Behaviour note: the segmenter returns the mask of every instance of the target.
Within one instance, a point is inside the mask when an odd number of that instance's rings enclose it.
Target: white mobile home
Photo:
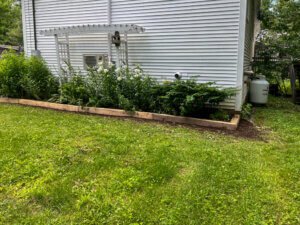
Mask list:
[[[123,60],[130,65],[140,64],[147,74],[160,80],[168,80],[173,79],[175,74],[179,73],[185,78],[193,78],[200,82],[215,82],[222,87],[233,87],[240,90],[236,97],[225,104],[229,108],[240,111],[247,92],[247,72],[252,69],[250,65],[253,54],[253,48],[256,34],[260,28],[258,19],[260,0],[130,0],[22,0],[23,12],[24,42],[25,51],[28,56],[32,54],[40,53],[54,72],[59,73],[61,62],[66,59],[75,68],[84,71],[87,65],[91,65],[97,61],[107,59],[119,63]],[[112,44],[112,36],[116,31],[120,32],[123,43],[122,52]]]

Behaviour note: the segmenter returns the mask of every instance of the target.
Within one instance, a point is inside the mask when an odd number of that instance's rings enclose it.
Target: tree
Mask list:
[[[22,29],[21,10],[21,6],[19,1],[13,0],[0,0],[0,44],[22,45]]]
[[[263,13],[262,19],[262,23],[263,31],[268,34],[262,37],[261,41],[268,45],[272,45],[277,50],[279,54],[291,57],[294,60],[300,60],[300,0],[263,0],[262,9]]]
[[[262,0],[262,12],[261,16],[262,22],[262,30],[259,36],[258,41],[264,49],[259,56],[265,58],[264,62],[256,64],[258,72],[265,74],[271,82],[280,85],[282,94],[287,94],[285,86],[283,85],[284,81],[288,76],[288,67],[295,61],[300,61],[300,0]],[[268,59],[276,56],[279,61],[275,62]]]

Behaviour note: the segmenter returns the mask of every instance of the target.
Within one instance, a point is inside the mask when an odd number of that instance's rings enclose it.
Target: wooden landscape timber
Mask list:
[[[189,117],[175,116],[171,115],[154,113],[146,112],[128,112],[124,110],[104,108],[88,107],[77,106],[40,101],[23,99],[4,98],[0,98],[0,103],[17,104],[26,106],[30,106],[43,108],[71,112],[84,113],[96,115],[109,116],[116,117],[129,118],[133,118],[145,120],[149,120],[163,122],[178,124],[190,125],[202,127],[216,128],[220,129],[235,130],[237,129],[240,121],[240,115],[236,114],[233,117],[230,122],[218,121],[205,119],[201,119]]]

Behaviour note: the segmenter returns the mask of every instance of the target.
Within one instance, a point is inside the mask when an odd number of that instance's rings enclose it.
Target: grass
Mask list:
[[[283,99],[273,99],[267,108],[257,108],[254,117],[255,122],[266,130],[265,141],[243,139],[221,134],[164,125],[72,114],[12,105],[0,105],[0,224],[210,224],[300,224],[300,108]]]
[[[290,97],[293,93],[292,92],[291,82],[290,79],[287,79],[283,81],[280,86],[281,90],[283,90],[284,93],[282,94],[290,95]],[[299,89],[300,89],[299,82],[296,82],[296,88]]]

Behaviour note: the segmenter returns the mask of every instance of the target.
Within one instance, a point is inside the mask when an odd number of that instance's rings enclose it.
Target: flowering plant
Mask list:
[[[105,107],[118,108],[125,109],[130,111],[137,110],[150,110],[151,101],[151,89],[154,84],[154,80],[145,75],[142,69],[138,66],[130,70],[128,67],[122,67],[116,68],[114,64],[110,63],[105,67],[102,62],[95,68],[89,70],[86,80],[87,85],[87,91],[89,94],[89,99],[86,105],[101,107]]]
[[[105,66],[101,63],[95,68],[89,70],[86,78],[73,80],[80,88],[70,89],[72,88],[65,89],[69,92],[63,92],[68,94],[67,98],[61,99],[72,99],[71,103],[80,102],[85,105],[99,107],[103,107],[124,109],[128,111],[143,111],[165,113],[174,115],[191,116],[201,117],[203,113],[214,108],[207,106],[214,106],[234,95],[235,91],[231,89],[226,89],[222,90],[211,83],[199,84],[191,80],[187,81],[179,80],[166,82],[162,84],[146,75],[139,65],[132,69],[125,67],[121,67],[117,68],[111,63]],[[75,99],[80,97],[79,102]],[[72,92],[74,95],[72,98]]]
[[[151,106],[152,98],[152,88],[157,84],[155,80],[144,74],[144,71],[139,67],[141,66],[137,66],[131,70],[127,68],[122,68],[117,72],[119,72],[118,79],[118,90],[119,96],[122,101],[120,103],[120,107],[129,110],[136,110],[149,111]]]

